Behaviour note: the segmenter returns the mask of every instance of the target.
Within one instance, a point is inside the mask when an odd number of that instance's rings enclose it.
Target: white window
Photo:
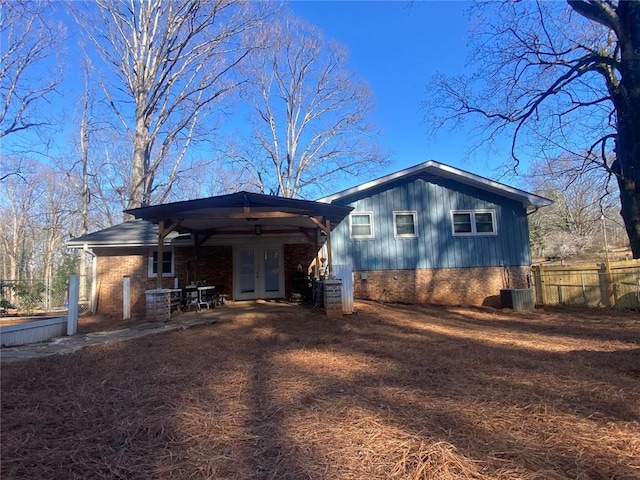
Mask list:
[[[495,215],[493,210],[459,210],[451,212],[452,218],[452,225],[453,235],[496,235]]]
[[[350,214],[350,234],[351,238],[373,238],[373,212],[358,212]]]
[[[397,212],[393,212],[394,220],[394,234],[396,238],[413,238],[417,237],[417,212],[413,211],[399,211]]]
[[[162,269],[162,273],[163,277],[169,277],[174,275],[174,261],[173,252],[170,250],[163,250]],[[148,277],[157,277],[158,269],[158,252],[155,250],[149,253],[148,262]]]

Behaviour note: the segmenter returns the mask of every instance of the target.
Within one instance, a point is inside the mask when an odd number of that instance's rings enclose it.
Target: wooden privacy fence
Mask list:
[[[545,306],[562,305],[593,307],[611,307],[635,309],[640,307],[640,260],[627,260],[627,261],[603,263],[587,265],[549,266],[536,265],[532,266],[532,272],[536,304]]]

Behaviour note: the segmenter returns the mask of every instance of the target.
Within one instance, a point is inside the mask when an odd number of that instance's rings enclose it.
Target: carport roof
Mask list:
[[[286,198],[243,191],[238,193],[144,207],[124,211],[136,218],[156,224],[162,222],[169,223],[178,222],[174,230],[181,233],[194,232],[209,233],[224,232],[230,229],[245,227],[254,223],[260,223],[263,227],[294,228],[319,228],[312,219],[322,222],[325,227],[328,220],[331,231],[350,213],[351,207],[304,200]]]

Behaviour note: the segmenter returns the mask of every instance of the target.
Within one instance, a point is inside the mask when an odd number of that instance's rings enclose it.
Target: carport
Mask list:
[[[128,297],[134,316],[145,312],[145,292],[150,290],[177,289],[196,284],[222,286],[223,292],[234,300],[249,300],[287,298],[291,291],[292,279],[300,266],[305,270],[312,267],[311,275],[319,278],[320,250],[326,244],[326,260],[323,271],[325,278],[332,278],[331,232],[351,212],[351,207],[297,199],[292,199],[249,192],[240,192],[231,194],[143,207],[127,210],[130,219],[120,224],[70,240],[67,246],[84,250],[93,256],[93,274],[92,311],[120,316]]]
[[[327,274],[330,279],[332,275],[331,242],[331,232],[348,214],[353,208],[305,200],[278,197],[243,191],[226,195],[131,209],[124,212],[134,217],[158,225],[157,251],[158,258],[162,258],[165,238],[171,233],[191,234],[196,250],[206,242],[216,238],[230,239],[233,244],[247,246],[238,249],[234,259],[234,269],[240,281],[249,282],[261,273],[255,269],[264,268],[257,264],[251,265],[250,255],[254,255],[256,247],[252,247],[250,243],[257,244],[256,238],[263,240],[270,239],[269,245],[277,245],[284,242],[302,242],[317,246],[317,251],[326,241],[327,249]],[[162,276],[158,275],[156,288],[162,288]],[[319,262],[316,257],[315,266],[316,274]]]

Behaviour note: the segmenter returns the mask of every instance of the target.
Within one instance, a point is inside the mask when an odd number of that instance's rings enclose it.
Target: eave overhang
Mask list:
[[[317,201],[334,204],[345,204],[354,199],[366,196],[369,191],[381,188],[388,184],[405,179],[409,180],[413,178],[437,178],[448,179],[520,202],[527,211],[550,205],[552,201],[548,199],[489,179],[433,160],[428,161],[408,168],[322,198]]]
[[[247,192],[240,192],[232,194],[130,209],[124,212],[137,218],[158,225],[162,222],[166,226],[174,226],[171,230],[180,233],[186,233],[210,235],[223,234],[251,234],[255,229],[255,225],[260,225],[262,234],[277,233],[284,233],[288,231],[317,230],[320,224],[323,229],[333,230],[351,211],[351,207],[297,199],[292,199]]]

